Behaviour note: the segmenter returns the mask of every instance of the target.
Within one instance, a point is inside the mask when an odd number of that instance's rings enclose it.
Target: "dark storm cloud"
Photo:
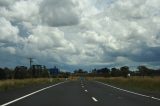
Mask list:
[[[140,48],[142,49],[141,52],[137,53],[139,54],[129,56],[129,58],[130,58],[135,61],[138,62],[151,62],[155,61],[153,62],[159,61],[160,57],[160,47],[147,47],[145,48]]]

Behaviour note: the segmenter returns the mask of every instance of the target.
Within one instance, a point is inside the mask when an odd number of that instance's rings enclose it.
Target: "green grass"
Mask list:
[[[42,84],[53,83],[57,83],[65,80],[63,79],[57,78],[53,78],[52,81],[52,83],[49,78],[34,78],[32,79],[22,79],[18,80],[14,79],[8,80],[0,80],[0,91],[5,91],[9,89],[18,88],[27,86],[36,85]]]
[[[135,91],[140,91],[148,93],[159,93],[160,95],[160,77],[152,77],[154,78],[148,77],[132,77],[128,78],[118,77],[113,77],[109,78],[96,78],[96,80],[106,83],[119,87],[130,90]]]

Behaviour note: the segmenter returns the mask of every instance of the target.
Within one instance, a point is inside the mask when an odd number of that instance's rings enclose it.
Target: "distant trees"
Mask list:
[[[77,69],[79,70],[75,70],[74,73],[75,74],[85,74],[89,72],[82,70],[84,69]]]
[[[88,74],[88,72],[83,70],[84,69],[77,69],[79,70],[75,70],[73,74],[75,76],[87,76]]]
[[[6,73],[4,69],[0,68],[0,77],[1,81],[2,79],[6,79]]]
[[[141,76],[148,76],[152,75],[152,71],[154,70],[148,68],[145,66],[138,66],[137,69],[138,69]]]
[[[31,69],[29,70],[32,78],[46,77],[49,77],[49,72],[47,68],[46,70],[46,67],[42,65],[32,65]]]
[[[116,68],[112,68],[111,71],[111,75],[112,77],[116,77],[121,76],[120,70]]]
[[[124,66],[120,68],[121,74],[123,77],[127,77],[130,71],[129,72],[129,67],[128,66]]]
[[[106,67],[104,68],[97,69],[93,69],[91,72],[85,71],[82,69],[78,69],[73,72],[74,73],[66,72],[60,72],[60,71],[56,74],[51,75],[49,71],[45,66],[37,65],[33,65],[30,69],[26,69],[28,68],[24,66],[18,66],[14,68],[16,69],[10,69],[6,67],[4,68],[0,68],[0,80],[9,79],[16,79],[33,78],[47,77],[51,77],[68,78],[70,75],[75,76],[81,76],[100,77],[128,77],[128,73],[129,74],[132,76],[160,76],[160,69],[154,70],[156,69],[151,69],[143,65],[137,67],[137,71],[130,71],[129,67],[127,66],[123,66],[119,68],[115,68],[115,67],[110,69]]]
[[[35,68],[27,69],[27,67],[23,66],[18,66],[14,68],[16,69],[11,70],[13,69],[5,68],[0,68],[0,80],[7,79],[18,79],[33,78],[48,77],[49,77],[49,74],[48,69],[47,69],[43,66],[42,68],[40,64],[39,66],[40,66],[39,68]]]
[[[22,79],[27,78],[29,73],[28,72],[27,67],[23,66],[17,66],[14,71],[14,79]]]
[[[160,69],[155,70],[153,69],[148,68],[145,66],[138,66],[137,69],[139,70],[135,71],[130,71],[129,67],[127,66],[123,66],[119,68],[111,68],[110,72],[108,68],[97,69],[93,69],[91,73],[90,72],[90,76],[96,76],[111,77],[109,76],[114,77],[128,77],[128,75],[135,76],[160,76]]]
[[[67,78],[72,74],[69,72],[60,72],[58,75],[59,78]]]
[[[115,68],[111,68],[111,76],[114,77],[119,77],[120,76],[127,77],[127,76],[130,72],[129,67],[127,66],[122,66],[124,67],[120,67],[120,69]]]
[[[110,69],[106,68],[102,68],[100,69],[94,69],[92,70],[92,74],[90,75],[95,76],[109,77],[110,75]]]
[[[13,71],[12,70],[7,68],[7,67],[3,68],[0,68],[0,80],[7,79],[11,79],[13,76]]]
[[[39,65],[34,65],[30,68],[32,69],[27,69],[27,67],[23,66],[17,66],[13,72],[14,74],[14,79],[18,79],[31,78],[36,78],[45,77],[49,77],[49,73],[47,69],[43,66]]]

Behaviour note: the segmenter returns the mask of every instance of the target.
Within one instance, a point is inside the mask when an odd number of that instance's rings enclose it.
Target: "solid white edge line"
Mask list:
[[[11,101],[3,104],[1,105],[0,106],[6,106],[13,103],[23,99],[37,93],[50,88],[61,84],[67,82],[65,81],[66,82],[61,82],[47,87],[41,89],[31,93],[18,98]]]
[[[98,100],[94,97],[91,98],[96,102],[98,102]]]
[[[94,82],[96,82],[110,87],[115,89],[129,93],[141,96],[148,98],[149,98],[160,101],[160,98],[153,97],[146,95],[134,92],[123,89],[110,85],[102,82],[96,81]]]

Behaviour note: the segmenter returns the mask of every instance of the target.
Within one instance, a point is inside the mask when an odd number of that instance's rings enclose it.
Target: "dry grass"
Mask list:
[[[78,80],[80,78],[76,76],[70,76],[68,79],[72,81]]]
[[[141,77],[132,77],[128,78],[118,77],[113,77],[109,78],[96,78],[96,80],[108,83],[114,85],[124,88],[130,89],[133,90],[149,91],[152,92],[159,92],[160,94],[160,77],[152,77],[154,78],[148,77],[143,77],[145,78]]]
[[[49,78],[34,78],[32,79],[24,79],[18,80],[14,79],[10,80],[0,80],[0,90],[6,90],[14,88],[27,86],[31,85],[40,84],[51,83],[56,83],[61,81],[65,79],[61,79],[57,78],[52,79],[52,82],[51,82]]]

